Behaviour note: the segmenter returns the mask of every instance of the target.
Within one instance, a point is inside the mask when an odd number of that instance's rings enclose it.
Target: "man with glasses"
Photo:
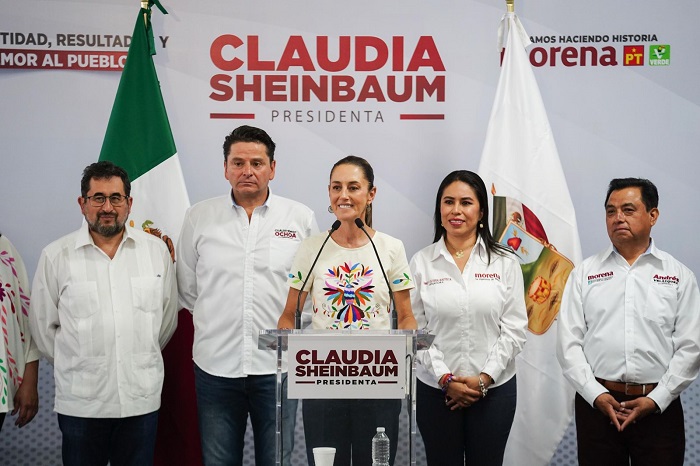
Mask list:
[[[152,463],[163,374],[163,363],[160,351],[175,330],[177,319],[177,291],[174,266],[167,247],[160,239],[125,225],[132,205],[128,175],[123,169],[109,162],[97,162],[84,169],[78,203],[86,221],[80,229],[48,245],[42,252],[34,279],[30,313],[30,326],[39,350],[54,366],[55,387],[55,409],[62,434],[62,457],[64,465],[128,465]]]

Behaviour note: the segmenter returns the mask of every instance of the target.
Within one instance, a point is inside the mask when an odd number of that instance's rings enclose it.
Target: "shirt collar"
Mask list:
[[[640,255],[640,258],[644,256],[649,255],[659,260],[664,260],[663,252],[657,248],[652,237],[650,243],[648,247],[642,255]],[[614,245],[610,244],[609,248],[604,252],[603,260],[607,260],[615,254],[622,257],[617,250]]]
[[[89,231],[89,227],[86,221],[84,221],[76,236],[75,249],[91,245],[97,247]],[[123,236],[120,244],[128,240],[135,241],[134,235],[130,233],[130,227],[125,226]]]
[[[272,204],[274,204],[272,192],[271,188],[268,185],[268,195],[264,203],[260,206],[258,207],[264,207],[266,211],[270,206]],[[233,190],[229,190],[229,197],[231,201],[231,204],[233,208],[244,208],[242,207],[236,203],[235,198],[234,200]]]
[[[660,260],[664,260],[664,253],[656,247],[653,237],[650,242],[650,245],[645,254],[647,253],[655,257]]]
[[[434,244],[435,246],[433,251],[432,260],[436,260],[441,256],[447,259],[451,257],[451,253],[447,249],[445,242],[445,238],[444,235]],[[478,235],[477,240],[475,244],[474,249],[476,249],[478,254],[481,254],[482,252],[486,252],[486,247],[482,238],[481,235]]]

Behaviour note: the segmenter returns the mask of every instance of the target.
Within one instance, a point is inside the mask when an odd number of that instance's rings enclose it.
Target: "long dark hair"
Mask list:
[[[332,168],[330,174],[331,176],[336,167],[347,164],[348,165],[352,165],[360,168],[369,183],[369,191],[374,187],[374,174],[372,166],[364,158],[352,155],[348,155],[335,163]],[[364,222],[368,227],[372,228],[372,203],[366,206]]]
[[[489,213],[487,191],[484,183],[480,176],[473,172],[465,170],[458,170],[452,172],[445,177],[439,186],[436,198],[434,217],[434,243],[438,241],[446,235],[446,229],[442,226],[441,213],[441,199],[446,188],[454,182],[462,182],[470,186],[475,192],[480,209],[482,212],[482,218],[477,227],[477,233],[482,239],[485,244],[487,253],[487,262],[490,263],[491,253],[505,255],[511,252],[508,248],[495,241],[490,231],[488,223]]]

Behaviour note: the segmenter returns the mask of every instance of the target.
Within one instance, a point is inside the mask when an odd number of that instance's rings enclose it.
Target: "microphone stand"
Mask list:
[[[338,229],[341,224],[340,220],[336,220],[329,231],[327,236],[323,242],[304,280],[301,288],[298,295],[296,304],[295,317],[295,329],[301,329],[301,320],[302,312],[300,308],[301,306],[301,299],[302,293],[305,287],[313,269],[321,254],[327,242],[330,238],[332,233]]]
[[[391,320],[391,329],[398,329],[398,320],[392,289],[391,291],[390,283],[388,279],[384,269],[379,255],[376,247],[371,237],[365,228],[364,222],[360,218],[356,218],[354,222],[358,227],[362,230],[369,240],[373,248],[386,284],[387,286],[390,300]]]

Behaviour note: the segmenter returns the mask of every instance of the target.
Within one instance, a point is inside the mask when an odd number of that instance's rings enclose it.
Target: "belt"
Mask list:
[[[641,384],[610,381],[599,378],[595,379],[608,390],[626,394],[627,395],[639,396],[646,395],[652,391],[658,384],[654,383]]]

